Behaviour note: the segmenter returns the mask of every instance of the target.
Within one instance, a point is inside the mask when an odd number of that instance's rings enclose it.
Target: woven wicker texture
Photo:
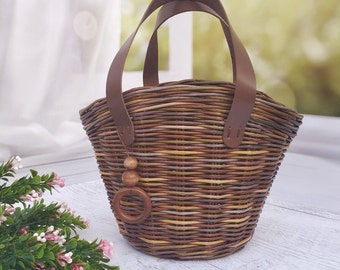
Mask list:
[[[228,148],[222,141],[224,122],[228,114],[234,95],[234,87],[232,83],[187,80],[162,84],[158,87],[144,87],[132,89],[123,93],[124,100],[136,131],[136,139],[132,146],[126,149],[122,144],[104,98],[94,102],[80,112],[83,125],[93,146],[111,206],[116,193],[123,188],[122,175],[125,171],[124,162],[127,156],[134,156],[138,161],[138,173],[140,177],[137,187],[145,191],[151,199],[152,207],[150,216],[140,224],[127,223],[117,218],[120,231],[129,242],[138,249],[150,254],[165,258],[186,259],[210,259],[228,255],[242,248],[252,237],[262,208],[274,178],[290,142],[296,134],[303,117],[298,113],[274,101],[264,93],[257,91],[255,106],[247,126],[242,144],[236,149]],[[120,202],[121,208],[132,216],[140,214],[144,209],[143,205],[138,196],[123,196]]]

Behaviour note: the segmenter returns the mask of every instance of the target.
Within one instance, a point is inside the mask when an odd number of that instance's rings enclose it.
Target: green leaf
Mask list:
[[[0,249],[4,249],[5,247],[5,245],[4,244],[0,244]]]
[[[17,254],[17,257],[22,259],[26,261],[26,260],[29,261],[34,261],[34,257],[31,253],[21,252],[19,253],[21,254]]]
[[[44,255],[44,247],[42,247],[44,246],[40,247],[36,255],[36,259],[41,259]]]
[[[24,242],[30,237],[32,237],[30,235],[26,234],[27,235],[23,235],[19,236],[19,240],[22,242]]]
[[[67,243],[68,244],[65,244],[66,249],[69,251],[76,249],[77,245],[77,239],[75,238],[70,239]]]
[[[31,169],[30,172],[33,178],[34,177],[38,175],[38,172],[35,170]]]
[[[18,261],[16,265],[16,266],[20,268],[16,268],[19,269],[26,270],[25,264],[21,261]]]
[[[41,181],[41,177],[38,175],[34,176],[31,180],[31,183],[34,184],[39,184]]]
[[[50,260],[52,261],[55,260],[55,256],[53,252],[49,250],[45,252],[45,257]]]

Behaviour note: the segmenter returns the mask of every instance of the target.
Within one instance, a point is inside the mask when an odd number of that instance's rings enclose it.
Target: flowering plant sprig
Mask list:
[[[74,270],[99,270],[103,269],[112,270],[119,270],[118,266],[111,266],[107,264],[112,253],[112,244],[105,240],[97,240],[90,242],[80,238],[77,229],[86,229],[89,223],[79,216],[75,215],[64,203],[55,203],[45,204],[42,196],[45,191],[51,192],[58,186],[63,188],[65,181],[55,173],[40,175],[34,170],[30,170],[30,175],[14,180],[16,170],[20,168],[20,157],[15,157],[4,163],[0,164],[0,270],[24,269],[42,269],[55,270],[59,269]]]

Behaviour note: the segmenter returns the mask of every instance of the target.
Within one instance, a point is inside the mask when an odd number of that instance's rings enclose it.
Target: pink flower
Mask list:
[[[0,225],[3,221],[4,222],[8,219],[3,215],[1,215],[0,218]]]
[[[58,242],[59,238],[59,236],[52,233],[53,234],[46,234],[45,237],[46,240],[52,242]]]
[[[54,232],[54,226],[52,225],[48,227],[46,231],[46,233],[53,232]]]
[[[39,262],[35,262],[35,270],[41,270],[45,269],[44,265],[43,265]]]
[[[12,213],[16,210],[10,205],[7,205],[5,211],[4,210],[4,215],[7,215]]]
[[[31,196],[27,195],[22,195],[24,196],[20,196],[19,198],[27,202],[30,202],[31,200]]]
[[[36,266],[35,270],[47,270],[47,268],[42,264],[39,262],[35,262],[35,268]],[[56,268],[54,267],[50,268],[48,270],[56,270]]]
[[[21,235],[26,235],[28,232],[27,231],[29,227],[27,226],[25,226],[21,228],[20,231]]]
[[[90,223],[90,221],[86,219],[81,218],[83,219],[81,219],[82,223],[87,227],[85,228],[89,227]]]
[[[112,256],[113,252],[113,245],[112,243],[105,240],[101,240],[98,246],[97,245],[97,249],[101,249],[103,252],[103,257],[110,258]]]
[[[34,190],[32,190],[26,195],[20,196],[20,199],[22,199],[26,201],[27,202],[32,202],[37,201],[42,197],[43,193],[44,192],[38,191],[38,192]]]
[[[14,212],[14,208],[12,206],[8,205],[6,205],[6,207],[3,213],[1,214],[0,219],[0,225],[3,222],[7,221],[7,217],[6,216]]]
[[[57,229],[55,230],[53,225],[52,225],[48,227],[45,233],[44,238],[48,241],[52,242],[53,243],[57,243],[60,245],[58,246],[63,246],[63,245],[66,241],[66,236],[60,234],[62,231],[59,229]]]
[[[75,263],[71,265],[71,269],[74,270],[83,270],[85,269],[81,266],[85,264],[81,263],[79,263],[75,264]]]
[[[75,215],[75,211],[72,211],[72,209],[68,207],[69,206],[65,203],[67,202],[62,202],[60,206],[60,208],[58,212],[60,213],[64,213],[64,212],[68,213],[74,217]]]
[[[72,258],[71,258],[73,254],[72,252],[65,253],[65,250],[63,250],[56,254],[58,255],[57,260],[60,266],[64,267],[67,264],[65,263],[70,264],[72,263]]]
[[[54,174],[54,179],[53,181],[48,183],[48,185],[55,186],[64,187],[65,185],[65,179],[64,179],[59,176],[57,175],[59,174]]]

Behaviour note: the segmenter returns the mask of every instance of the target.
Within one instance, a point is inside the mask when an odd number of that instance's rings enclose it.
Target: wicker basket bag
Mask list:
[[[106,97],[95,101],[80,112],[82,123],[92,144],[112,209],[116,217],[121,234],[136,248],[150,254],[161,257],[179,259],[212,259],[230,254],[240,249],[251,239],[268,192],[289,144],[296,134],[303,117],[296,112],[276,102],[265,94],[256,90],[254,71],[246,51],[231,27],[222,5],[219,0],[152,0],[137,29],[122,46],[114,59],[108,75]],[[203,11],[219,19],[229,45],[232,60],[234,77],[233,82],[220,82],[196,80],[187,80],[163,83],[158,83],[157,29],[170,17],[185,11]],[[150,40],[144,68],[144,86],[122,92],[122,74],[129,49],[140,26],[154,11],[160,7],[154,32]]]

